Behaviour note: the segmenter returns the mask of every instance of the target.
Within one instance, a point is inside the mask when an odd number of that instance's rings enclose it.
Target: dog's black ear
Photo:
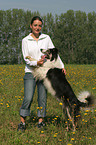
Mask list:
[[[43,50],[44,49],[40,49],[41,53]]]
[[[57,48],[54,48],[56,54],[58,54],[58,52],[59,52]]]
[[[56,60],[58,56],[58,49],[57,48],[53,48],[52,51],[52,56],[51,61],[55,59]]]

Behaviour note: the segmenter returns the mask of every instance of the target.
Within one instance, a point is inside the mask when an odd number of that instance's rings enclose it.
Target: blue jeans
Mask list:
[[[46,111],[47,95],[47,91],[44,86],[42,81],[36,81],[32,74],[33,73],[25,73],[24,80],[24,99],[22,105],[20,109],[20,116],[25,117],[30,115],[30,107],[32,103],[33,99],[33,97],[35,90],[37,84],[38,98],[38,108],[39,108],[37,112],[37,116],[40,117],[45,117],[46,115]]]

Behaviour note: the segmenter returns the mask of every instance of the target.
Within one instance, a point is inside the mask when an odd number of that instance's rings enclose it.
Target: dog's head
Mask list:
[[[47,50],[41,49],[41,52],[45,54],[47,59],[50,59],[50,61],[56,60],[58,56],[58,49],[56,48],[52,48],[54,49],[49,49]]]

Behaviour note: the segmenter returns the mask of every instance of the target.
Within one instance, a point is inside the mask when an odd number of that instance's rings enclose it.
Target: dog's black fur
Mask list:
[[[75,130],[77,122],[80,116],[80,107],[86,107],[90,106],[93,102],[93,100],[91,95],[88,91],[87,94],[82,98],[84,98],[83,101],[80,101],[81,99],[78,100],[71,86],[67,80],[65,75],[64,72],[62,72],[61,64],[59,63],[58,54],[58,49],[54,48],[53,49],[49,49],[46,51],[44,51],[44,54],[46,54],[46,59],[49,59],[49,61],[45,61],[44,65],[40,67],[33,70],[34,72],[34,76],[38,78],[36,79],[42,80],[45,86],[52,95],[56,97],[59,101],[63,103],[63,109],[68,123],[68,120],[71,120],[74,130]],[[67,125],[67,131],[68,129],[68,124]],[[43,54],[43,50],[41,50],[42,52]],[[55,61],[56,63],[53,62]]]
[[[46,75],[46,77],[50,82],[52,87],[55,91],[56,92],[56,96],[62,103],[63,101],[63,105],[64,111],[66,107],[66,111],[63,112],[67,112],[64,114],[67,114],[67,119],[68,117],[70,121],[71,120],[75,131],[76,125],[77,124],[75,124],[79,118],[80,116],[80,107],[87,107],[91,104],[93,103],[92,100],[92,98],[90,94],[89,95],[86,99],[87,103],[81,102],[78,100],[71,86],[67,80],[65,75],[63,71],[62,73],[62,69],[56,68],[51,68],[53,69],[49,69]],[[51,52],[52,56],[51,61],[52,61],[57,58],[58,50],[56,49],[50,49],[49,51],[49,55]]]

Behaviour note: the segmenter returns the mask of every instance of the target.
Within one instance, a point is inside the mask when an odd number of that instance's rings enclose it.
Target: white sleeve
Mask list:
[[[55,47],[50,37],[48,35],[48,47],[49,49],[54,48],[55,48]]]
[[[22,42],[22,51],[23,57],[27,65],[28,64],[30,66],[37,66],[37,61],[31,61],[28,59],[26,59],[26,56],[29,56],[28,52],[28,48],[27,41],[23,39]]]
[[[62,66],[63,69],[64,67],[64,65],[59,55],[58,54],[58,59],[59,59]]]

